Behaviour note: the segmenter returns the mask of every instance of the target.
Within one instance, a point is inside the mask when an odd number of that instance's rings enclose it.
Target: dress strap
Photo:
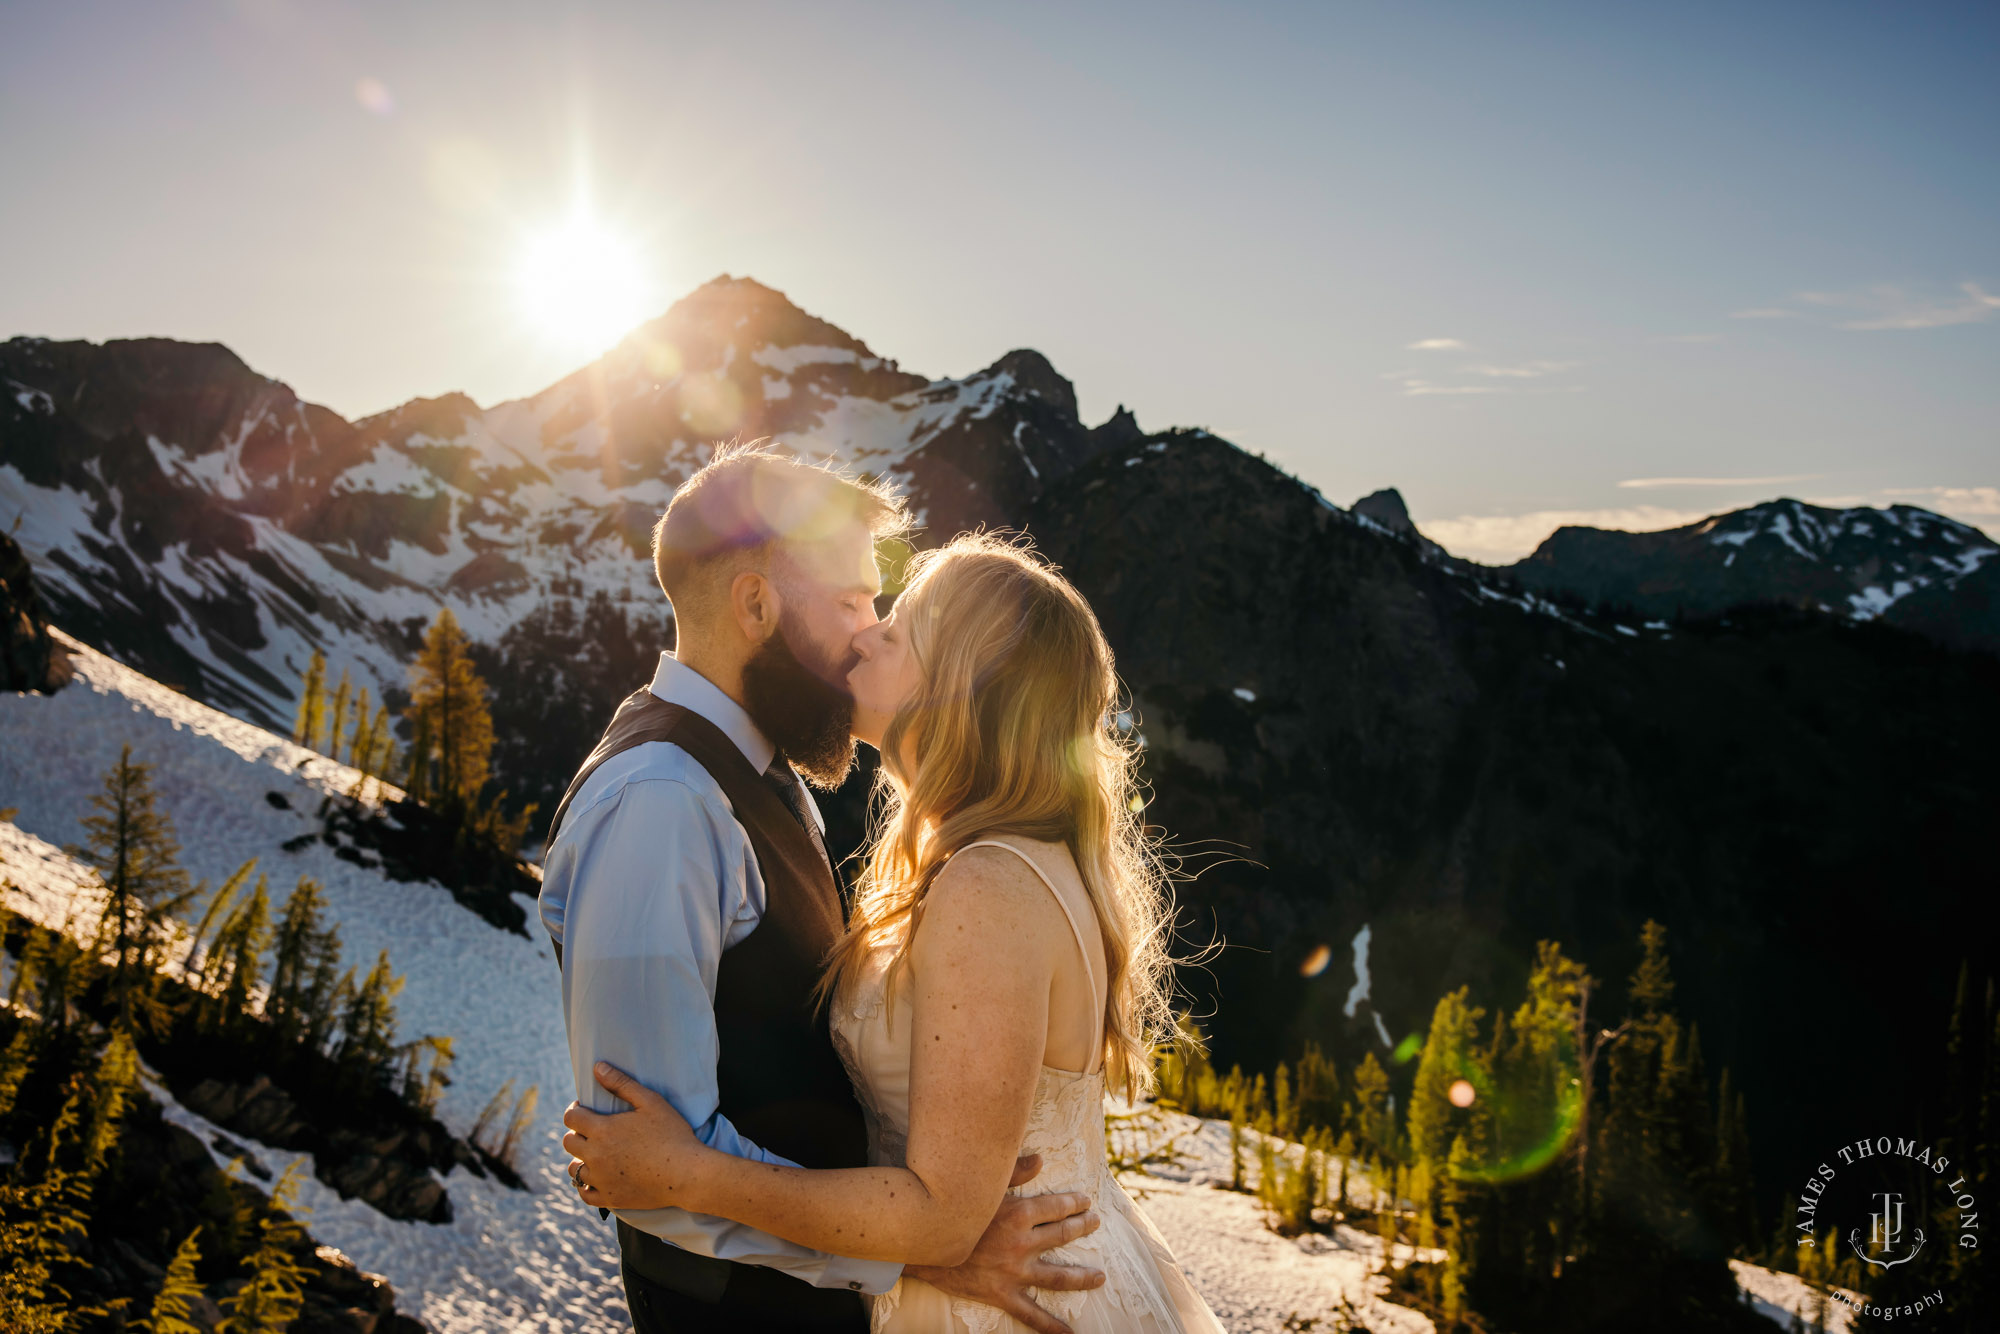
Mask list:
[[[1092,1072],[1101,1065],[1103,1040],[1102,1016],[1104,1001],[1098,1000],[1095,971],[1082,927],[1067,898],[1035,859],[1018,846],[1004,840],[985,839],[963,845],[956,852],[962,852],[973,847],[997,847],[1006,849],[1027,863],[1056,899],[1071,927],[1084,964],[1090,995],[1097,1004],[1097,1020],[1094,1026],[1098,1035],[1097,1052],[1091,1063]]]

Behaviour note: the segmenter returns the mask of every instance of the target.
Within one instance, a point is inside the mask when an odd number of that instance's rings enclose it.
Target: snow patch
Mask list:
[[[754,362],[781,375],[789,375],[805,366],[825,364],[859,364],[862,360],[854,350],[821,345],[799,344],[786,347],[767,345],[758,348],[751,356]]]
[[[53,398],[45,391],[22,385],[18,382],[10,379],[9,384],[15,386],[15,401],[26,410],[41,415],[53,416],[54,412]]]
[[[1351,1019],[1360,1004],[1369,999],[1371,984],[1368,957],[1372,936],[1372,924],[1363,924],[1352,940],[1353,962],[1356,979],[1348,994],[1344,1006],[1344,1014]]]

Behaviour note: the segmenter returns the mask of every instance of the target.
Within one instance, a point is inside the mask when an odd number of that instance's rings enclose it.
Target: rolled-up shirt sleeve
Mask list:
[[[744,1138],[720,1111],[717,1078],[718,1042],[713,1007],[717,968],[723,951],[753,930],[763,907],[762,878],[740,824],[687,783],[671,778],[634,776],[567,818],[550,869],[564,877],[566,894],[544,897],[543,918],[562,946],[564,996],[577,1098],[600,1113],[626,1109],[591,1077],[595,1060],[610,1061],[667,1098],[705,1144],[740,1157],[795,1166]],[[900,1275],[900,1266],[813,1251],[731,1220],[670,1209],[616,1211],[626,1223],[694,1253],[779,1269],[818,1286],[885,1292]]]

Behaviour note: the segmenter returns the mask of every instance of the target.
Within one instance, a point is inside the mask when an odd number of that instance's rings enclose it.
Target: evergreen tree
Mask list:
[[[282,1334],[298,1316],[303,1304],[304,1286],[309,1274],[296,1257],[307,1241],[303,1229],[288,1216],[297,1187],[302,1160],[289,1166],[272,1189],[268,1206],[258,1221],[258,1245],[242,1262],[250,1281],[221,1304],[225,1316],[216,1334]]]
[[[121,1032],[95,1078],[73,1076],[59,1111],[41,1142],[29,1145],[0,1189],[0,1334],[70,1330],[78,1317],[103,1317],[103,1308],[80,1307],[56,1276],[62,1269],[84,1267],[75,1247],[87,1234],[91,1195],[130,1095],[130,1083],[135,1066],[128,1039]]]
[[[1286,1139],[1296,1139],[1298,1135],[1297,1107],[1294,1100],[1289,1068],[1281,1061],[1276,1068],[1273,1084],[1273,1130],[1279,1136]]]
[[[432,718],[428,711],[416,714],[413,724],[413,736],[407,755],[407,769],[404,786],[408,799],[427,804],[433,797],[433,749]]]
[[[1718,1229],[1731,1254],[1748,1258],[1757,1235],[1745,1101],[1741,1091],[1733,1089],[1731,1071],[1725,1065],[1718,1085],[1716,1142],[1715,1193]]]
[[[406,1103],[425,1113],[434,1113],[443,1087],[450,1082],[446,1073],[454,1058],[452,1039],[434,1035],[420,1038],[397,1049],[397,1055],[401,1058],[400,1092]]]
[[[338,761],[344,732],[347,728],[347,720],[352,694],[352,685],[348,669],[344,667],[333,698],[328,723],[328,743],[327,752],[330,758]]]
[[[303,1043],[317,1051],[329,1036],[335,1019],[333,1007],[341,950],[338,929],[323,924],[323,900],[318,883],[303,875],[285,905],[273,938],[273,970],[264,1014],[272,1021],[275,1039],[284,1047]]]
[[[232,1024],[249,1011],[250,998],[261,978],[261,956],[270,936],[268,880],[260,874],[250,896],[230,912],[218,930],[204,970],[203,989],[213,999],[212,1018],[220,1027]]]
[[[88,836],[84,847],[71,852],[98,873],[107,894],[94,948],[110,955],[105,990],[117,1024],[128,1029],[151,1017],[156,989],[155,954],[170,919],[197,893],[178,861],[179,848],[170,818],[159,807],[151,783],[151,766],[134,762],[129,743],[105,778],[103,790],[90,798],[93,813],[81,819]]]
[[[367,773],[379,778],[391,773],[395,758],[395,743],[386,706],[377,706],[371,729],[372,744],[365,761],[360,767]]]
[[[424,783],[433,799],[448,807],[470,810],[486,781],[495,738],[484,683],[473,666],[468,639],[448,608],[440,610],[411,669],[411,716],[429,744],[429,754],[412,751],[412,771],[435,764],[435,775]]]
[[[86,1086],[88,1095],[79,1127],[80,1172],[93,1181],[104,1169],[116,1140],[117,1131],[137,1085],[137,1057],[129,1033],[116,1030],[106,1049],[89,1075]]]
[[[183,964],[183,972],[191,970],[198,983],[205,973],[207,960],[203,959],[201,968],[195,969],[195,960],[211,926],[229,907],[257,864],[257,859],[252,858],[237,869],[212,896],[193,933]]]
[[[530,1085],[515,1103],[495,1156],[510,1168],[514,1166],[518,1149],[523,1137],[532,1124],[539,1097],[538,1085]]]
[[[1452,1086],[1476,1070],[1477,1029],[1485,1011],[1469,1004],[1469,988],[1462,987],[1438,1000],[1421,1054],[1408,1106],[1406,1127],[1414,1160],[1435,1171],[1444,1167],[1454,1139],[1464,1133],[1470,1114],[1469,1109],[1454,1106],[1449,1097]]]
[[[194,1305],[204,1294],[196,1275],[196,1268],[200,1260],[197,1242],[201,1229],[198,1225],[179,1245],[169,1265],[160,1291],[155,1295],[146,1317],[128,1326],[145,1334],[206,1334],[205,1328],[194,1320]]]
[[[351,1086],[361,1088],[385,1079],[393,1055],[396,1023],[394,998],[402,989],[403,979],[391,972],[388,951],[384,949],[365,980],[352,992],[342,1018],[343,1034],[337,1058]]]
[[[317,749],[319,737],[324,729],[326,700],[325,691],[326,661],[323,651],[315,647],[301,683],[299,705],[295,720],[294,741],[310,749]]]
[[[1297,1119],[1302,1127],[1322,1127],[1331,1131],[1338,1131],[1341,1125],[1339,1080],[1335,1063],[1325,1055],[1316,1043],[1307,1042],[1297,1067]]]
[[[21,1088],[39,1053],[38,1026],[23,1022],[19,1024],[6,1046],[0,1049],[0,1121],[4,1121],[12,1111],[18,1099]]]
[[[1440,1296],[1447,1320],[1456,1323],[1466,1312],[1477,1272],[1480,1249],[1479,1215],[1471,1182],[1473,1154],[1464,1136],[1455,1136],[1447,1154],[1442,1202],[1444,1243],[1447,1257]]]
[[[1389,1158],[1395,1137],[1389,1102],[1390,1087],[1388,1074],[1373,1052],[1369,1050],[1355,1070],[1348,1107],[1348,1122],[1356,1135],[1358,1146],[1370,1157]]]

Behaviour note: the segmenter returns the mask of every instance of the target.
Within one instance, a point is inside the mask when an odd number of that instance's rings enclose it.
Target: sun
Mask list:
[[[589,215],[577,214],[555,229],[531,236],[523,246],[516,269],[516,283],[525,315],[538,334],[554,342],[593,352],[606,348],[648,316],[649,276],[638,248]]]

